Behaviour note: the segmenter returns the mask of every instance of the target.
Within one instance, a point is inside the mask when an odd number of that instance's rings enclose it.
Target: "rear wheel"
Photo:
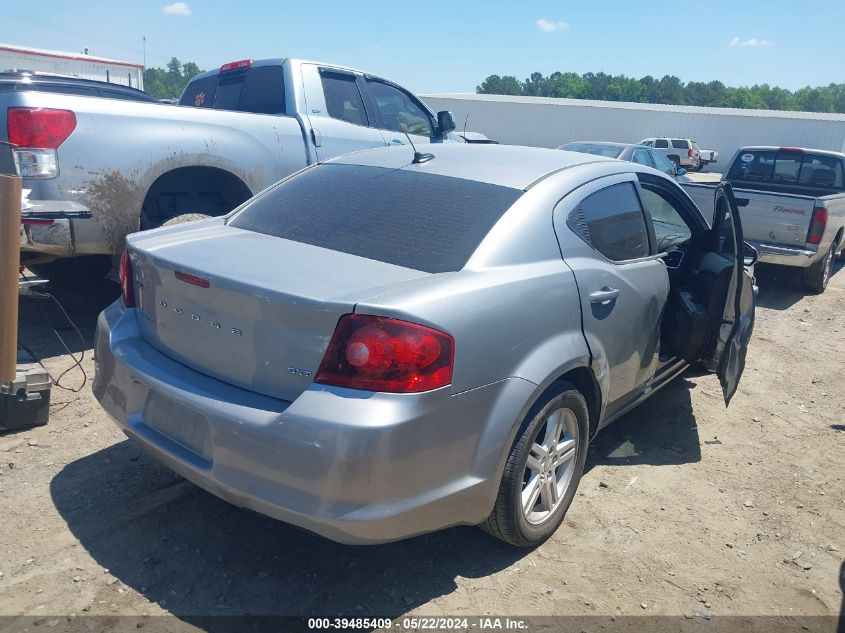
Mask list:
[[[562,383],[539,400],[527,414],[509,454],[493,511],[480,527],[492,535],[512,545],[527,547],[540,544],[552,535],[560,525],[573,499],[584,469],[588,440],[588,410],[583,396],[569,384]]]
[[[195,221],[207,219],[212,216],[200,213],[187,213],[172,218],[168,220],[161,225],[163,227],[167,227]]]
[[[836,245],[834,244],[822,259],[802,271],[802,285],[808,291],[817,294],[823,293],[827,286],[832,272],[833,263],[836,251]]]

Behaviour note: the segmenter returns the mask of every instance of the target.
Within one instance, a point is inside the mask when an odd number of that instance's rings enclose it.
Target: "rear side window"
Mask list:
[[[621,147],[581,143],[569,143],[559,148],[567,151],[571,151],[596,155],[612,158],[618,158],[623,150]]]
[[[369,124],[361,95],[357,85],[355,76],[346,74],[321,71],[321,78],[328,114],[333,118],[342,120],[353,124],[365,126]]]
[[[401,169],[389,169],[351,165],[328,164],[311,168],[258,196],[230,221],[231,226],[430,273],[460,270],[490,230],[504,213],[522,194],[520,190],[468,180]]]
[[[608,187],[586,197],[570,214],[567,220],[569,228],[601,254],[613,261],[623,261],[645,257],[650,254],[647,228],[642,207],[632,183],[620,183]]]
[[[644,149],[640,150],[634,150],[632,158],[632,162],[640,164],[651,167],[653,166],[652,162],[649,156],[649,151]]]
[[[671,142],[673,148],[680,149],[689,149],[689,143],[687,140],[679,139],[673,139]]]
[[[654,147],[657,148],[667,148],[669,147],[668,142],[666,139],[656,139],[654,143]]]
[[[188,86],[180,99],[179,104],[218,109],[267,114],[285,114],[285,107],[283,69],[280,65],[254,67],[246,72],[224,73],[194,81]]]

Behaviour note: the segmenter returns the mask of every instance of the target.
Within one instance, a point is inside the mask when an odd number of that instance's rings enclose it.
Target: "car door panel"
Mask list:
[[[755,316],[755,296],[752,278],[745,269],[743,253],[744,244],[741,220],[730,183],[722,183],[716,188],[714,223],[712,231],[716,248],[732,261],[731,272],[724,298],[718,296],[713,300],[722,300],[724,307],[720,326],[713,350],[704,359],[710,366],[715,366],[720,380],[726,405],[728,405],[736,391],[744,369],[748,345],[753,332]]]
[[[314,145],[318,160],[324,160],[353,151],[384,146],[386,141],[380,130],[370,124],[371,114],[366,107],[364,97],[360,91],[357,76],[352,73],[323,68],[313,64],[302,64],[302,73],[308,120],[311,127],[310,141]]]
[[[580,217],[585,211],[580,205],[595,195],[615,185],[627,184],[636,192],[632,176],[626,174],[597,180],[581,187],[562,200],[555,209],[554,223],[565,262],[573,270],[578,286],[582,311],[583,329],[599,372],[606,372],[608,377],[607,417],[655,375],[657,369],[660,337],[660,322],[669,290],[669,280],[665,265],[658,257],[653,256],[647,244],[644,257],[623,261],[612,261],[596,250],[595,245],[603,246],[595,234],[586,235],[584,225],[589,219]],[[610,220],[616,226],[623,225],[627,220],[624,214]],[[599,221],[596,225],[600,231],[602,226]],[[639,233],[635,239],[644,239]]]

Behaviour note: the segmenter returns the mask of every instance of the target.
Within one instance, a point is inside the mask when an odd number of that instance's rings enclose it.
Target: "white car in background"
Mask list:
[[[639,144],[652,148],[665,156],[679,167],[683,167],[693,171],[699,171],[706,165],[717,160],[718,152],[711,150],[700,150],[695,140],[683,138],[661,137],[654,137],[641,140]]]

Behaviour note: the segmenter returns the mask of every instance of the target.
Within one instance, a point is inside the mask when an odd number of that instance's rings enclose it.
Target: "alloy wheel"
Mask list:
[[[520,502],[523,513],[527,522],[534,525],[542,524],[551,517],[564,499],[567,488],[572,480],[578,443],[578,423],[575,414],[571,409],[562,407],[550,412],[543,425],[539,427],[530,449],[523,476],[523,485]]]

